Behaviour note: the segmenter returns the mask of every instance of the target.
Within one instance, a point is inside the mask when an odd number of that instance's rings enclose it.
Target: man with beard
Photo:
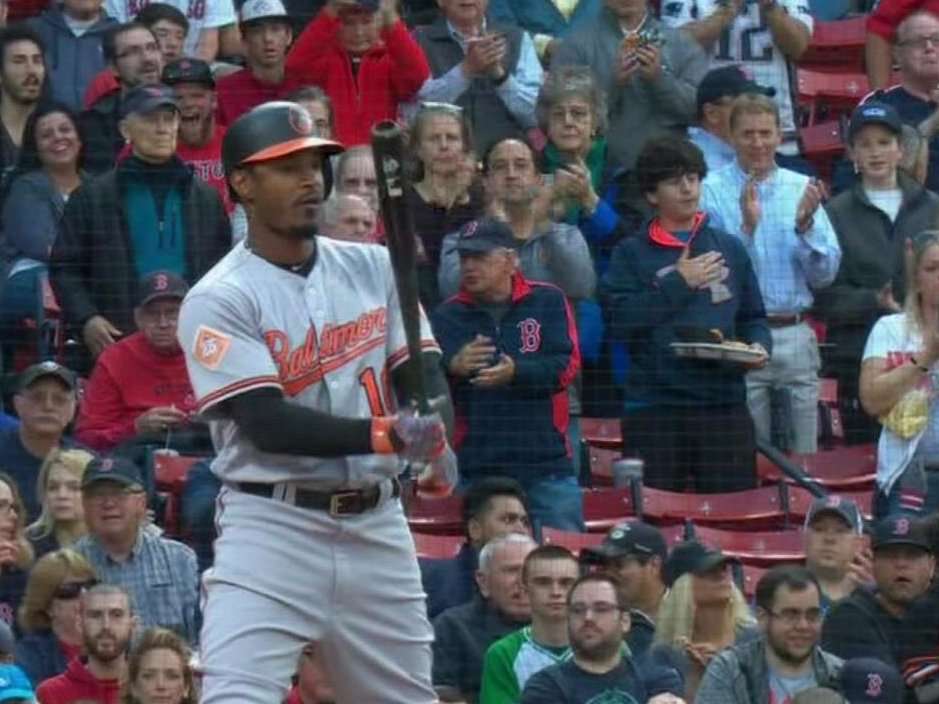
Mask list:
[[[0,33],[0,187],[17,163],[25,125],[40,99],[46,74],[43,41],[33,29],[22,25],[16,25],[3,29]]]
[[[618,582],[614,576],[600,571],[582,577],[574,583],[567,597],[567,622],[569,642],[573,657],[565,662],[547,667],[531,677],[522,692],[520,704],[588,704],[601,701],[605,704],[663,704],[682,701],[676,698],[681,682],[673,669],[645,666],[640,669],[622,645],[622,641],[630,626],[629,610],[620,600]]]
[[[820,605],[820,589],[814,576],[803,567],[786,565],[772,568],[757,583],[756,600],[761,637],[727,649],[712,659],[704,673],[695,700],[696,704],[791,704],[796,693],[818,686],[835,686],[843,661],[818,647],[823,615]]]
[[[122,683],[125,679],[127,670],[126,653],[136,622],[129,595],[121,587],[105,584],[99,584],[82,593],[80,613],[84,655],[73,659],[65,672],[41,683],[36,692],[39,704],[72,704],[87,699],[102,704],[118,704]]]

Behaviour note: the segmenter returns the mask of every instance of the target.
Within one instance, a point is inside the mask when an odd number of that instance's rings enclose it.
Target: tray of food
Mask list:
[[[765,351],[753,349],[750,345],[742,342],[726,341],[722,343],[671,343],[671,347],[678,357],[725,361],[739,363],[753,363],[761,361],[765,356]]]

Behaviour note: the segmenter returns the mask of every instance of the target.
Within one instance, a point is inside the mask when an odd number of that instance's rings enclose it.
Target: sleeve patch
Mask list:
[[[232,343],[232,338],[228,335],[205,325],[200,325],[194,342],[193,355],[196,361],[209,370],[217,370],[224,359]]]

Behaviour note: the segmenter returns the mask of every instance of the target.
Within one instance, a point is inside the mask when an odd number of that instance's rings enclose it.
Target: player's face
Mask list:
[[[647,199],[656,209],[661,219],[667,222],[687,222],[693,219],[697,213],[700,197],[700,176],[696,173],[685,173],[658,182],[654,191],[646,194]]]
[[[277,20],[259,20],[243,27],[243,40],[245,51],[249,64],[267,68],[274,68],[279,66],[285,61],[286,53],[292,37],[290,26],[285,22]]]
[[[731,130],[731,136],[740,167],[747,173],[762,176],[769,173],[775,167],[775,152],[781,142],[781,133],[774,115],[767,113],[756,113],[752,114],[741,114]]]
[[[616,574],[620,581],[622,600],[631,607],[636,607],[640,604],[644,592],[654,583],[658,581],[658,576],[661,564],[658,559],[649,559],[643,564],[634,554],[611,559],[609,567]]]
[[[76,126],[68,115],[60,112],[51,112],[41,117],[36,123],[35,129],[37,153],[40,161],[45,167],[54,169],[66,166],[76,166],[81,147],[81,143]]]
[[[923,594],[928,587],[935,570],[935,560],[931,553],[912,545],[886,545],[874,551],[873,573],[878,592],[890,603],[904,607]]]
[[[210,87],[195,83],[183,83],[175,86],[174,91],[179,108],[180,115],[179,126],[179,139],[185,144],[196,147],[204,145],[211,137],[213,128],[213,117],[216,107],[216,98],[215,93]]]
[[[488,191],[492,197],[508,204],[530,203],[537,194],[541,183],[541,178],[537,171],[531,149],[526,145],[516,140],[505,140],[496,146],[489,155],[486,183]]]
[[[443,176],[452,175],[462,166],[465,156],[465,147],[461,123],[456,116],[443,113],[430,115],[422,121],[417,148],[417,155],[423,165],[426,172]]]
[[[729,566],[725,563],[699,575],[693,575],[692,580],[692,590],[695,604],[700,606],[725,605],[731,600],[733,592],[733,583]]]
[[[548,113],[548,139],[560,152],[582,156],[586,154],[590,149],[596,125],[594,108],[587,99],[576,96],[572,96],[558,100]]]
[[[141,28],[136,28],[120,33],[115,39],[115,55],[114,66],[120,83],[126,88],[159,83],[163,65],[162,54],[157,40],[149,29]]]
[[[83,494],[83,506],[86,523],[91,534],[101,539],[121,540],[136,533],[144,518],[146,507],[146,494],[140,490],[134,490],[116,482],[99,481],[84,489]]]
[[[180,349],[176,334],[181,302],[179,298],[158,298],[135,310],[135,320],[138,328],[153,348],[160,354],[174,354]]]
[[[138,704],[180,704],[189,693],[189,687],[186,681],[185,672],[186,665],[175,650],[167,648],[155,648],[148,651],[141,657],[137,676],[131,684],[131,689]]]
[[[186,33],[183,27],[168,20],[164,19],[156,22],[150,27],[151,31],[156,39],[163,57],[164,66],[165,65],[182,57]]]
[[[126,651],[131,635],[134,623],[126,595],[118,593],[90,593],[82,596],[81,615],[83,642],[88,656],[104,663],[110,663],[122,656]]]
[[[41,435],[60,435],[73,417],[75,412],[75,395],[64,384],[52,377],[41,378],[14,397],[14,405],[24,430]]]
[[[345,50],[353,56],[358,56],[367,52],[377,41],[379,37],[379,14],[375,12],[368,12],[357,10],[345,10],[340,13],[339,41]]]
[[[795,591],[786,586],[779,587],[773,600],[773,607],[771,612],[759,610],[759,620],[761,628],[766,636],[767,646],[784,662],[791,666],[798,666],[807,662],[820,638],[822,619],[818,590],[812,585],[807,588]]]
[[[865,183],[876,185],[895,181],[897,170],[903,156],[898,137],[883,126],[877,125],[868,125],[860,129],[851,144],[850,151],[859,172]]]
[[[495,551],[489,564],[487,573],[480,572],[478,578],[481,594],[488,599],[493,607],[510,619],[517,621],[528,620],[531,612],[527,594],[521,580],[521,572],[525,558],[534,546],[527,543],[511,543],[502,546]]]
[[[371,153],[356,153],[344,161],[343,169],[337,180],[337,189],[340,194],[351,194],[364,198],[375,213],[379,212],[379,198],[377,180],[374,163]]]
[[[179,113],[176,109],[169,107],[155,110],[145,114],[132,114],[120,123],[122,133],[131,145],[134,155],[144,161],[157,164],[169,161],[175,155],[179,125]]]
[[[281,236],[294,239],[311,238],[315,233],[316,216],[324,194],[324,184],[322,170],[322,157],[316,150],[306,149],[280,158],[256,164],[234,173],[233,184],[241,197],[249,206],[254,219],[271,231]]]
[[[575,559],[536,559],[529,563],[525,584],[533,619],[540,619],[546,621],[563,622],[567,617],[566,599],[570,589],[579,576],[579,566]]]
[[[482,253],[460,253],[461,288],[472,296],[481,300],[499,300],[505,292],[511,292],[511,278],[515,268],[515,254],[507,249],[497,249]]]
[[[613,655],[622,645],[622,640],[630,625],[628,612],[620,608],[614,588],[609,582],[591,581],[581,584],[572,592],[568,609],[568,627],[571,648],[580,659],[590,661],[605,660]]]
[[[80,484],[80,479],[62,465],[53,465],[48,474],[45,490],[45,503],[48,510],[55,522],[74,522],[83,518]]]
[[[345,199],[341,209],[337,224],[334,229],[333,236],[338,239],[361,242],[366,242],[375,231],[376,225],[376,217],[365,201],[360,198],[353,199]]]
[[[468,527],[471,542],[478,548],[497,538],[514,533],[518,534],[531,535],[531,527],[528,515],[522,502],[514,496],[493,496],[487,503],[486,509],[477,517],[470,519]]]
[[[860,546],[859,536],[843,518],[829,513],[824,513],[814,519],[804,532],[806,564],[809,569],[817,573],[823,573],[827,576],[832,577],[845,575]]]
[[[32,104],[39,100],[45,75],[45,67],[44,60],[40,47],[30,40],[22,40],[10,43],[3,54],[2,73],[0,73],[0,85],[4,94],[14,101],[21,104]]]
[[[936,84],[939,80],[939,19],[929,14],[921,13],[912,17],[901,25],[895,45],[895,54],[901,73],[918,82]]]

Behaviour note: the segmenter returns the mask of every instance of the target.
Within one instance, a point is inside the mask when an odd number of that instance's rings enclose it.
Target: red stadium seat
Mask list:
[[[185,537],[181,526],[180,505],[181,501],[178,495],[172,492],[158,492],[158,496],[163,501],[162,519],[161,523],[165,536],[181,540]]]
[[[876,471],[876,448],[872,444],[840,447],[807,455],[795,455],[790,458],[820,485],[835,493],[870,490],[874,487]],[[769,483],[783,479],[793,485],[794,481],[782,474],[779,469],[763,456],[758,455],[758,472],[762,481]]]
[[[447,559],[455,557],[459,552],[465,542],[465,537],[460,535],[443,535],[412,532],[412,536],[415,544],[417,556],[421,558],[440,559]]]
[[[814,498],[811,493],[801,487],[795,486],[789,488],[788,493],[789,515],[793,522],[803,523]],[[871,520],[875,489],[865,491],[835,491],[831,493],[854,500],[858,505],[865,519]]]
[[[747,564],[767,567],[782,563],[800,562],[804,560],[803,538],[801,530],[763,531],[749,532],[717,529],[705,526],[693,526],[694,537],[706,545],[719,547],[725,554],[733,556]]]
[[[607,449],[622,449],[623,443],[621,424],[619,418],[602,418],[582,417],[580,420],[581,436],[590,446]]]
[[[606,488],[587,490],[583,492],[583,511],[586,527],[589,532],[605,532],[618,523],[630,517],[636,517],[636,513],[632,488],[616,488],[608,487]]]
[[[155,450],[152,455],[154,481],[157,489],[177,495],[181,495],[187,474],[194,463],[204,458],[196,456],[165,454]]]
[[[621,451],[614,449],[605,449],[589,445],[587,447],[587,460],[592,480],[594,486],[607,487],[612,486],[613,482],[612,468],[612,464],[623,456]]]
[[[757,584],[767,569],[743,563],[740,567],[734,574],[737,585],[741,590],[748,601],[752,600],[755,594]]]
[[[836,120],[843,115],[848,116],[860,101],[869,91],[869,85],[866,75],[862,73],[824,73],[799,68],[797,73],[798,93],[800,105],[808,111],[805,125],[809,127],[816,125],[824,111],[827,120]]]
[[[779,486],[768,486],[744,491],[712,494],[679,493],[661,490],[642,486],[640,512],[643,520],[660,525],[674,525],[690,520],[696,524],[730,528],[755,530],[785,527],[788,519],[782,500],[783,489]]]
[[[463,535],[462,500],[460,496],[454,495],[449,497],[439,498],[425,498],[418,496],[405,497],[407,510],[408,522],[413,532],[426,533],[440,535]]]
[[[845,146],[842,137],[842,126],[840,120],[831,120],[801,128],[798,131],[802,154],[815,168],[821,178],[827,182],[831,181],[834,161],[844,152]],[[819,343],[825,342],[823,338],[819,336]]]
[[[864,51],[866,35],[866,15],[847,19],[825,22],[816,20],[809,46],[799,61],[799,65],[819,71],[860,72],[864,71]]]

